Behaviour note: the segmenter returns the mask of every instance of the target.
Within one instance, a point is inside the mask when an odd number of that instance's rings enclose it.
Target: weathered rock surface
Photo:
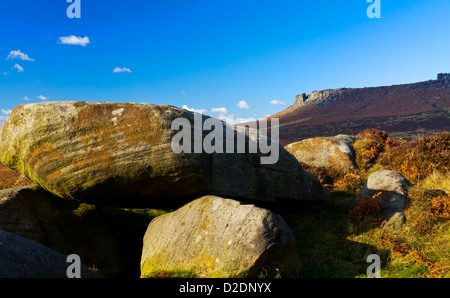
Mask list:
[[[67,261],[67,256],[36,242],[7,232],[0,230],[0,278],[67,278],[67,269],[72,263]],[[83,264],[81,264],[81,278],[98,278],[102,276],[96,272],[89,269]]]
[[[68,255],[76,254],[81,257],[82,262],[90,266],[94,266],[109,276],[116,277],[122,267],[120,251],[117,241],[102,215],[94,206],[72,201],[63,200],[36,186],[25,186],[0,190],[0,229],[37,242],[57,251]]]
[[[404,211],[407,202],[408,194],[408,190],[413,184],[409,181],[398,172],[390,170],[381,170],[370,175],[363,188],[357,196],[376,196],[382,199],[384,206],[382,213],[384,217],[387,221],[387,225],[397,229],[401,228],[406,222]]]
[[[329,194],[316,177],[309,175],[293,157],[280,146],[278,163],[270,165],[260,164],[261,153],[208,154],[204,153],[173,153],[171,146],[172,137],[178,132],[171,130],[172,120],[182,117],[194,123],[194,113],[176,107],[131,103],[46,102],[17,106],[3,126],[0,137],[0,162],[21,173],[43,188],[62,198],[79,200],[86,203],[122,207],[142,207],[163,208],[179,206],[203,195],[210,194],[236,198],[269,202],[292,200],[308,200],[329,198]],[[204,130],[203,137],[210,132]]]
[[[278,269],[282,276],[295,276],[300,266],[299,260],[295,250],[295,239],[292,232],[282,217],[268,210],[250,205],[244,205],[237,201],[214,196],[206,196],[192,202],[172,213],[155,218],[149,225],[145,235],[141,263],[141,277],[156,276],[166,273],[189,272],[192,276],[201,277],[257,277],[263,270]]]
[[[289,144],[285,147],[286,150],[296,157],[298,161],[314,167],[335,167],[340,169],[343,171],[348,171],[357,168],[355,160],[354,151],[352,145],[357,139],[356,137],[348,135],[338,135],[333,137],[319,137],[302,140],[302,141]]]

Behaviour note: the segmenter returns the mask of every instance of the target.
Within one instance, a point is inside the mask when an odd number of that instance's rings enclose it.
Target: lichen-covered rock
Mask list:
[[[0,229],[37,242],[57,251],[68,255],[76,254],[81,257],[82,262],[90,266],[94,266],[103,272],[105,276],[117,277],[123,265],[119,244],[102,213],[94,206],[72,201],[63,200],[36,186],[26,186],[0,190]]]
[[[352,146],[357,138],[349,135],[339,135],[332,137],[320,137],[312,138],[289,144],[284,148],[289,152],[296,157],[298,161],[314,167],[335,167],[344,171],[349,171],[357,167]]]
[[[41,244],[31,240],[0,230],[0,278],[68,278],[67,273],[68,267],[72,264],[66,255],[51,249]],[[98,278],[102,276],[98,273],[87,268],[84,264],[80,264],[80,278]]]
[[[3,126],[0,135],[0,162],[24,175],[43,188],[62,198],[79,200],[87,203],[123,207],[140,207],[163,208],[179,206],[203,195],[212,194],[230,197],[271,202],[282,200],[307,200],[328,198],[329,194],[316,177],[309,175],[293,157],[280,146],[279,160],[276,164],[265,165],[260,163],[261,152],[251,153],[174,153],[171,146],[172,137],[177,133],[170,128],[175,118],[184,118],[194,124],[194,113],[176,107],[131,103],[61,102],[45,102],[22,105],[15,108]],[[209,132],[203,131],[203,137]]]
[[[285,277],[295,277],[301,265],[295,250],[295,239],[292,232],[282,217],[268,210],[250,205],[245,205],[237,201],[214,196],[205,196],[190,203],[174,212],[155,218],[149,225],[145,234],[141,262],[141,277],[176,276],[187,273],[192,277],[256,277],[262,273],[271,276],[278,274]]]

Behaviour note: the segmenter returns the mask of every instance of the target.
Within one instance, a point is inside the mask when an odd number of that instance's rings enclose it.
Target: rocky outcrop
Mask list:
[[[145,235],[141,263],[141,275],[145,277],[164,276],[175,276],[188,273],[192,277],[257,277],[260,273],[269,274],[280,274],[285,277],[295,276],[300,266],[299,260],[295,250],[295,239],[292,232],[282,217],[268,210],[249,205],[245,205],[237,201],[214,196],[206,196],[192,202],[176,211],[154,219],[150,224]]]
[[[383,206],[381,212],[389,227],[391,225],[394,230],[401,228],[406,222],[404,211],[407,202],[408,194],[408,189],[413,186],[409,181],[398,172],[390,170],[381,170],[370,175],[363,188],[357,196],[363,196],[376,197],[382,200]]]
[[[83,263],[97,268],[109,276],[117,276],[122,267],[121,254],[118,243],[102,214],[95,206],[88,205],[73,201],[62,200],[48,192],[35,186],[26,186],[0,190],[0,229],[40,243],[54,250],[68,255],[75,254],[79,255]]]
[[[0,162],[21,173],[46,190],[62,198],[78,200],[90,204],[106,205],[122,207],[140,207],[163,208],[179,206],[203,195],[211,194],[251,201],[273,202],[291,200],[308,200],[329,198],[329,194],[316,177],[308,174],[294,158],[280,146],[278,163],[266,165],[260,163],[263,153],[185,153],[175,154],[171,147],[171,140],[176,132],[171,129],[172,120],[182,117],[191,123],[195,121],[194,113],[176,107],[131,103],[59,102],[40,103],[21,105],[14,110],[3,126],[0,137]],[[208,131],[203,131],[203,139]]]
[[[285,111],[290,111],[294,110],[299,109],[306,106],[318,106],[323,105],[329,103],[337,102],[343,98],[346,94],[352,90],[348,88],[341,88],[337,89],[329,89],[318,91],[314,91],[307,95],[303,93],[296,96],[294,104],[288,107]]]
[[[67,278],[67,272],[68,268],[71,264],[66,255],[62,254],[34,241],[0,230],[0,278]],[[102,276],[96,272],[89,269],[83,264],[80,265],[80,278],[98,278]]]
[[[361,131],[375,127],[399,138],[410,140],[417,135],[430,134],[450,130],[450,114],[447,110],[450,106],[450,79],[445,74],[441,74],[438,79],[408,84],[361,88],[348,88],[328,89],[320,91],[314,91],[309,94],[302,93],[296,96],[295,101],[290,107],[270,117],[271,118],[279,118],[280,128],[280,144],[284,145],[316,136],[332,136],[338,134],[356,134]]]
[[[319,137],[307,139],[299,142],[295,142],[285,146],[285,149],[293,155],[298,161],[314,167],[334,167],[345,172],[357,168],[353,147],[353,143],[358,139],[356,137],[348,135],[339,135],[332,137]]]

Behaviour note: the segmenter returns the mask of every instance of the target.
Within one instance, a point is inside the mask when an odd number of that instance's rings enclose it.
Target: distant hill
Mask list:
[[[280,141],[282,145],[308,138],[318,136],[330,136],[338,134],[355,134],[365,129],[374,128],[387,131],[390,136],[410,140],[426,135],[434,134],[441,131],[450,131],[450,74],[439,74],[437,80],[433,80],[415,83],[380,87],[330,89],[319,91],[315,91],[308,95],[304,94],[297,95],[294,104],[281,112],[268,118],[280,118]]]

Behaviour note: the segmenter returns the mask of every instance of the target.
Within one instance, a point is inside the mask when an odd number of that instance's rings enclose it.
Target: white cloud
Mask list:
[[[19,50],[15,51],[10,51],[10,53],[7,57],[7,61],[9,59],[18,59],[26,61],[35,61],[35,59],[30,58],[27,54],[23,53]]]
[[[256,121],[256,119],[252,117],[248,118],[237,117],[234,115],[231,114],[227,115],[222,115],[217,118],[229,124],[238,124],[243,123]]]
[[[22,67],[20,65],[16,64],[15,64],[12,69],[16,69],[18,73],[19,72],[23,72],[24,71]]]
[[[125,67],[121,68],[117,67],[112,71],[115,73],[125,73],[125,72],[129,73],[133,72],[128,68]]]
[[[185,96],[187,94],[185,90],[181,90],[180,93]]]
[[[8,73],[7,72],[3,72],[3,75],[8,75]]]
[[[212,108],[210,112],[213,113],[224,114],[228,114],[228,109],[224,107],[220,107],[222,108]]]
[[[242,100],[238,103],[237,107],[238,106],[240,109],[244,109],[248,110],[252,108],[246,101]]]
[[[2,109],[1,112],[6,115],[10,115],[12,111],[12,109]]]
[[[244,118],[236,116],[233,114],[229,113],[228,109],[224,107],[220,108],[212,108],[210,112],[218,114],[216,118],[225,122],[229,124],[236,124],[248,122],[255,121],[256,119],[252,117],[248,118]]]
[[[48,97],[41,95],[39,95],[38,98],[45,101],[46,99],[47,101]]]
[[[207,109],[201,109],[197,110],[192,108],[190,108],[186,105],[182,105],[184,106],[182,108],[189,111],[203,114],[204,113],[208,111]]]
[[[87,36],[83,37],[78,37],[73,35],[69,35],[71,36],[59,37],[60,41],[59,43],[61,44],[74,45],[79,45],[84,47],[91,42]]]
[[[25,101],[29,101],[31,99],[29,97],[25,96],[24,99]]]
[[[282,101],[277,100],[274,100],[270,101],[270,104],[273,105],[286,106],[286,103]]]

